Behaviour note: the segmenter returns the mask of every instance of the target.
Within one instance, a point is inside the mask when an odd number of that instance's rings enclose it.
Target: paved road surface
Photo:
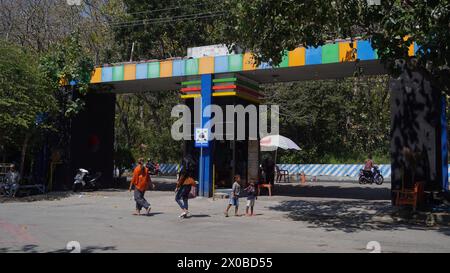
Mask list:
[[[188,219],[178,219],[180,211],[173,200],[173,191],[148,191],[147,196],[153,207],[152,216],[132,216],[134,205],[130,192],[120,190],[104,191],[79,195],[70,195],[59,200],[28,202],[8,202],[0,204],[0,252],[66,252],[66,244],[70,241],[78,241],[83,252],[288,252],[370,252],[366,248],[368,241],[379,241],[382,252],[450,252],[450,229],[445,227],[433,228],[395,224],[390,223],[388,215],[391,210],[389,198],[389,185],[377,186],[361,186],[354,183],[318,183],[304,187],[287,185],[277,189],[279,195],[271,197],[263,196],[256,201],[256,217],[224,217],[223,212],[228,200],[196,199],[191,201],[190,206],[193,216]],[[241,205],[245,205],[245,199],[241,199]]]

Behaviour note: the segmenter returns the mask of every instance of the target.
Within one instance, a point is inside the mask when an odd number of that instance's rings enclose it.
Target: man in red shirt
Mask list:
[[[137,166],[134,170],[129,189],[130,193],[131,191],[133,184],[135,188],[134,193],[134,197],[136,204],[136,212],[132,215],[139,215],[142,208],[146,208],[146,212],[147,216],[150,213],[151,207],[150,205],[144,197],[145,191],[148,189],[151,182],[148,170],[143,164],[143,159],[140,159]],[[152,185],[154,189],[154,185],[152,184]]]

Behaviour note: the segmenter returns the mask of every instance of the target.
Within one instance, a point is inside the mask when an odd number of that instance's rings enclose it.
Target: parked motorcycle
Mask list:
[[[78,169],[77,173],[74,179],[73,190],[74,192],[86,190],[92,190],[94,191],[98,189],[98,181],[101,176],[101,175],[100,171],[93,175],[90,175],[89,171],[85,169],[79,168],[81,169]]]
[[[153,162],[149,161],[148,163],[147,161],[146,167],[148,168],[150,176],[151,175],[160,175],[160,167],[158,163]]]
[[[359,178],[359,183],[362,184],[370,184],[374,183],[378,185],[379,185],[383,184],[384,180],[384,178],[381,173],[381,172],[377,166],[374,166],[373,171],[365,171],[364,169],[360,169]]]

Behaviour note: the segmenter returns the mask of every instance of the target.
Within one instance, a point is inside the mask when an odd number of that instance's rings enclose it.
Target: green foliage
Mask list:
[[[321,45],[330,40],[361,37],[371,39],[378,55],[394,75],[397,60],[409,61],[408,48],[414,42],[421,46],[418,57],[410,64],[429,73],[433,78],[435,84],[443,91],[450,92],[450,49],[449,45],[450,37],[449,25],[450,19],[450,0],[405,1],[391,0],[383,0],[380,5],[368,6],[367,1],[356,0],[324,1],[320,0],[302,1],[289,0],[277,1],[255,0],[251,1],[243,0],[228,0],[224,2],[231,13],[226,20],[230,23],[223,25],[225,34],[229,42],[236,42],[257,54],[257,61],[272,61],[276,64],[281,62],[284,48],[290,50],[300,45],[307,46],[314,46]]]
[[[44,73],[45,77],[50,81],[52,89],[53,89],[63,106],[61,109],[66,117],[72,117],[78,113],[83,107],[83,101],[80,99],[73,99],[73,89],[68,86],[72,80],[76,82],[76,89],[80,95],[84,95],[87,93],[93,68],[93,63],[89,56],[81,45],[79,35],[75,33],[66,38],[63,42],[56,45],[55,48],[42,58],[40,68]]]
[[[121,176],[127,168],[130,168],[131,164],[136,161],[130,149],[122,147],[118,147],[115,152],[114,155],[114,159],[115,165],[119,170],[119,176]]]
[[[266,88],[265,92],[268,104],[278,104],[280,108],[280,134],[290,138],[301,147],[303,151],[279,151],[280,162],[293,163],[352,163],[361,162],[366,158],[368,153],[375,154],[380,161],[386,162],[389,155],[389,136],[390,126],[389,95],[387,86],[388,82],[388,77],[366,77],[340,80],[309,81],[297,83],[281,84],[275,84]]]
[[[177,92],[176,91],[170,92],[154,92],[132,95],[118,95],[116,106],[116,147],[129,149],[132,151],[134,158],[150,158],[158,162],[177,162],[181,155],[181,142],[172,140],[170,131],[173,121],[170,115],[172,107],[181,102]]]
[[[0,44],[0,141],[2,145],[12,145],[16,147],[22,143],[25,134],[29,134],[34,131],[40,129],[45,129],[51,126],[46,122],[37,124],[36,119],[39,114],[50,113],[55,110],[53,97],[48,88],[48,83],[38,68],[37,60],[23,48],[1,41]]]
[[[164,58],[185,56],[188,47],[201,46],[224,42],[221,36],[221,25],[224,23],[222,15],[224,11],[221,1],[215,1],[209,0],[205,1],[169,0],[164,1],[152,0],[124,0],[125,9],[125,13],[115,18],[111,24],[113,30],[115,34],[116,40],[119,44],[123,59],[129,60],[132,46],[135,42],[133,60],[164,59]]]

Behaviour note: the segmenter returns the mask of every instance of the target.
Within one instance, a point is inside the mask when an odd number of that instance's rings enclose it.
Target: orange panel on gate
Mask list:
[[[356,47],[357,43],[355,42],[340,42],[338,43],[339,47],[339,61],[341,62],[345,62],[356,61],[357,55]],[[352,47],[351,45],[352,43]]]
[[[203,57],[199,59],[199,74],[210,74],[214,73],[214,57]]]
[[[288,52],[288,59],[289,63],[288,65],[289,67],[294,66],[301,66],[305,65],[305,49],[304,47],[300,47]]]
[[[254,57],[252,53],[245,53],[243,57],[243,69],[244,71],[249,70],[255,70],[256,68]]]
[[[171,77],[172,75],[172,70],[173,62],[171,61],[164,61],[160,62],[160,77]]]
[[[136,78],[136,65],[134,64],[128,64],[124,66],[124,80],[135,80]]]
[[[101,83],[102,81],[102,71],[101,67],[97,67],[99,68],[95,68],[91,75],[91,81],[89,82],[94,83]]]
[[[414,43],[412,42],[410,46],[408,48],[408,56],[413,56],[415,55],[414,48]],[[403,38],[403,42],[404,41],[406,42],[410,37],[411,36],[407,35]]]

